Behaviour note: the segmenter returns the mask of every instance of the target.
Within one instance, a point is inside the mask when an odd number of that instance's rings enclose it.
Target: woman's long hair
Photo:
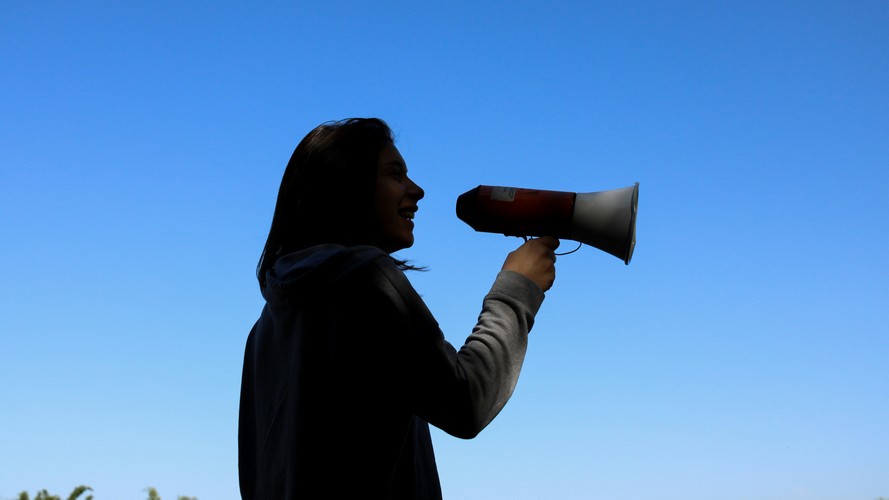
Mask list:
[[[373,203],[380,150],[394,143],[392,131],[384,121],[376,118],[351,118],[341,121],[324,123],[307,134],[295,149],[284,172],[268,237],[257,266],[257,276],[261,290],[265,285],[266,272],[272,268],[278,257],[322,243],[333,243],[345,245],[374,244],[374,236],[379,231]],[[398,262],[404,268],[413,268],[403,262]]]

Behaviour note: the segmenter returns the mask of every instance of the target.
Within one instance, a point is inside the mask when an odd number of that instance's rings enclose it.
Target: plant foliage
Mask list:
[[[80,485],[75,488],[69,495],[66,500],[78,500],[85,492],[92,491],[91,487]],[[61,497],[57,495],[52,495],[45,489],[37,492],[33,500],[61,500]],[[156,489],[151,486],[145,489],[148,494],[147,500],[162,500]],[[27,491],[21,491],[15,500],[32,500],[28,493]],[[198,500],[198,497],[178,496],[176,500]],[[94,500],[93,495],[88,495],[81,500]]]

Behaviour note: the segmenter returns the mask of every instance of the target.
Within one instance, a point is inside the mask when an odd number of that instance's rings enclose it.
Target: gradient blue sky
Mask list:
[[[474,232],[454,216],[455,197],[480,183],[585,192],[640,184],[637,250],[631,265],[589,247],[558,261],[558,278],[539,315],[517,391],[500,416],[474,441],[433,433],[445,495],[452,499],[870,499],[889,495],[889,2],[808,1],[784,2],[502,2],[4,2],[0,19],[0,399],[0,499],[43,488],[64,495],[81,482],[93,486],[97,500],[141,500],[150,484],[166,498],[191,494],[203,500],[238,499],[236,425],[243,344],[262,304],[253,273],[269,225],[281,173],[295,145],[315,124],[352,116],[379,116],[391,123],[413,176],[427,191],[416,222],[417,245],[400,255],[431,267],[430,273],[409,275],[453,343],[462,344],[504,256],[521,240]]]

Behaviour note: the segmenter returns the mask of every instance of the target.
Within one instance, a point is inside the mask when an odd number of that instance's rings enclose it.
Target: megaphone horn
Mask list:
[[[629,264],[635,248],[635,231],[639,182],[632,186],[611,190],[586,193],[580,193],[481,185],[459,196],[456,209],[459,218],[477,231],[504,234],[508,236],[552,236],[562,239],[569,239],[590,245],[617,257]]]

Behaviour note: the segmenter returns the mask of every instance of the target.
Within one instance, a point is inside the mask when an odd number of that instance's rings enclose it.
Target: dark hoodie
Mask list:
[[[545,294],[523,274],[501,270],[485,300],[477,324],[459,352],[446,341],[430,311],[391,258],[378,248],[321,245],[279,258],[269,274],[263,294],[267,302],[247,341],[242,380],[239,426],[239,467],[241,495],[246,500],[284,500],[301,498],[434,499],[442,497],[427,421],[452,435],[472,439],[498,414],[515,388],[527,346],[527,335]]]

